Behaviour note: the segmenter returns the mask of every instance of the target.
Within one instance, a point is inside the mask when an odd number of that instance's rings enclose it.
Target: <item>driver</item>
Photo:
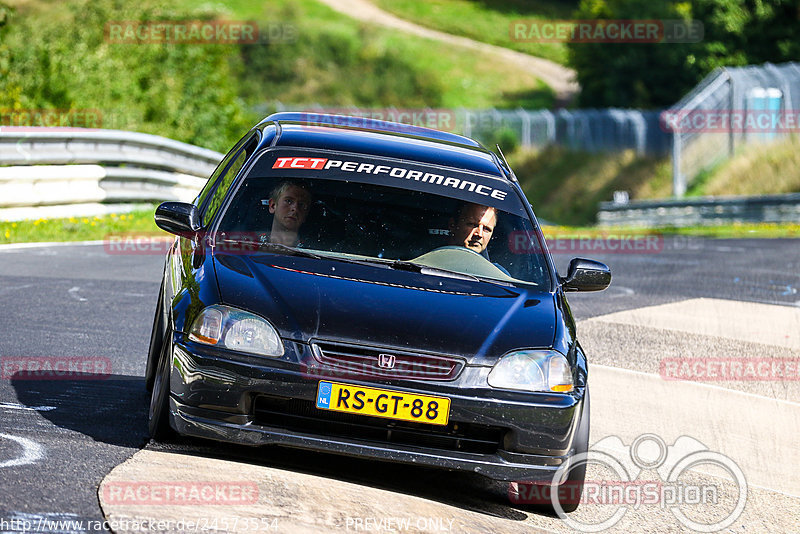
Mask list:
[[[497,222],[497,213],[495,208],[467,202],[460,207],[455,217],[450,219],[449,223],[450,239],[450,245],[463,246],[486,257],[486,248],[491,238]]]
[[[307,183],[297,180],[283,180],[272,190],[268,204],[269,212],[274,215],[273,223],[269,236],[269,242],[281,244],[294,247],[298,245],[299,238],[297,233],[307,218],[311,204],[311,195]]]

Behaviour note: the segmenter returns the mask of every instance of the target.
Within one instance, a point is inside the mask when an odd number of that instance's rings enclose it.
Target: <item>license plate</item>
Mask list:
[[[450,403],[450,398],[413,394],[401,391],[387,390],[326,381],[320,381],[318,387],[316,407],[320,409],[374,416],[407,421],[419,422],[438,425],[444,425],[448,423]]]

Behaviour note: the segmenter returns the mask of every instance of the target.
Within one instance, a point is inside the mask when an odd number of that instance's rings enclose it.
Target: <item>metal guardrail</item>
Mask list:
[[[190,200],[195,197],[224,155],[217,152],[153,135],[113,130],[96,130],[65,128],[0,128],[0,221],[55,216],[88,215],[121,209],[126,205],[167,200]]]
[[[676,227],[714,225],[737,223],[768,223],[797,222],[800,218],[800,193],[779,195],[740,197],[704,197],[657,201],[632,201],[625,203],[602,202],[598,212],[598,224],[604,226],[659,227]]]

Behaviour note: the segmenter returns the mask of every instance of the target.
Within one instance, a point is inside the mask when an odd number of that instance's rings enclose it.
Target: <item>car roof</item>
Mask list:
[[[422,127],[358,117],[297,112],[280,112],[267,117],[256,126],[261,129],[271,123],[278,123],[278,133],[271,146],[278,147],[329,150],[338,152],[366,154],[427,163],[468,170],[508,178],[497,157],[474,140],[463,136]]]

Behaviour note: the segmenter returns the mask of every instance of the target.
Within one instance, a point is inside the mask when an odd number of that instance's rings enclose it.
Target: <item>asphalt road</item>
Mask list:
[[[29,357],[87,358],[110,369],[111,376],[76,380],[36,380],[3,376],[0,388],[0,531],[17,530],[11,520],[27,520],[37,531],[64,532],[70,529],[54,528],[51,521],[63,519],[103,520],[96,489],[106,474],[147,444],[146,413],[148,399],[143,386],[144,364],[163,257],[152,255],[109,255],[98,244],[0,249],[0,358]],[[800,302],[800,240],[716,240],[677,237],[665,239],[660,250],[650,253],[604,253],[581,250],[555,255],[562,273],[571,256],[593,257],[610,264],[615,278],[611,288],[604,293],[572,295],[570,302],[578,320],[615,312],[699,297],[708,297],[795,306]],[[165,445],[148,445],[153,449],[248,462],[321,475],[426,498],[497,517],[520,519],[528,513],[508,505],[504,488],[476,476],[460,475],[442,477],[436,472],[400,466],[367,464],[362,461],[289,451],[223,447],[200,441],[181,440]]]

